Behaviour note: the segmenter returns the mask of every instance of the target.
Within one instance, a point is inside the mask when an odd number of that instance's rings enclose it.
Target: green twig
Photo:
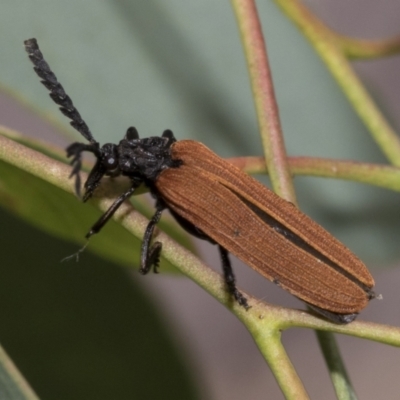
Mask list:
[[[256,108],[267,165],[274,190],[282,197],[296,204],[295,192],[290,174],[279,118],[278,110],[274,94],[272,80],[261,26],[254,1],[250,0],[232,0],[233,7],[236,15],[245,51]],[[275,375],[287,398],[291,398],[292,393],[289,389],[299,392],[303,387],[299,379],[294,380],[291,388]],[[286,362],[286,370],[294,373],[293,369]],[[275,340],[274,345],[281,346],[280,340]],[[268,357],[267,361],[274,362],[274,357]],[[262,352],[262,343],[258,343]],[[339,352],[335,357],[340,358]],[[326,334],[327,341],[330,335]],[[342,375],[346,375],[345,370]],[[273,369],[274,373],[278,371]]]
[[[400,168],[386,165],[365,163],[352,161],[328,159],[308,157],[289,157],[288,161],[291,174],[340,179],[349,180],[361,183],[373,185],[395,191],[400,191]],[[264,174],[268,172],[263,157],[238,157],[227,159],[232,163],[240,168],[249,174]]]
[[[342,35],[337,34],[338,45],[341,47],[343,53],[350,59],[371,59],[394,55],[400,52],[400,36],[398,36],[384,40],[365,40],[357,39]]]
[[[274,0],[285,13],[299,28],[307,38],[320,56],[343,91],[359,116],[369,130],[372,137],[385,155],[392,164],[396,166],[400,166],[400,138],[387,121],[371,97],[365,89],[350,65],[348,60],[343,52],[341,37],[328,28],[307,9],[302,3],[297,0]]]
[[[257,325],[258,329],[255,331],[248,327],[259,346],[261,352],[267,361],[284,394],[286,399],[291,400],[307,400],[309,397],[287,354],[281,342],[281,332],[276,329],[266,329],[260,330],[260,325],[258,322]]]
[[[275,192],[285,199],[294,203],[296,202],[293,185],[288,166],[286,153],[273,86],[264,39],[254,0],[231,0],[237,20],[244,49],[249,72],[252,90],[254,98],[261,138],[263,145],[265,158],[270,174],[271,182]]]
[[[291,176],[301,175],[349,180],[372,185],[395,191],[400,191],[400,168],[384,165],[366,163],[351,161],[309,157],[289,157],[288,160]],[[2,126],[0,126],[0,134],[5,136],[32,149],[36,150],[56,160],[65,161],[65,151],[40,140],[28,138],[18,132]],[[264,157],[235,157],[227,160],[249,174],[263,174],[267,173],[267,169]],[[86,171],[90,170],[90,164],[85,162],[84,169]],[[143,186],[137,193],[142,193],[146,190]],[[119,180],[115,179],[113,184],[119,184]]]
[[[325,359],[327,360],[329,372],[339,400],[357,400],[357,397],[351,384],[349,376],[347,374],[341,358],[336,356],[341,353],[340,352],[335,339],[332,335],[327,336],[327,332],[320,331],[316,331],[319,343]]]
[[[296,200],[293,184],[290,174],[280,121],[278,107],[276,102],[270,68],[261,26],[254,0],[232,0],[231,2],[236,16],[247,62],[260,132],[264,151],[265,163],[268,168],[272,185],[276,193],[295,204]],[[256,342],[271,368],[284,394],[287,399],[309,399],[301,381],[291,363],[280,340],[280,336],[277,331],[264,331],[272,334],[259,340],[260,335],[256,335],[253,329]]]
[[[275,0],[287,15],[293,20],[308,39],[327,66],[360,117],[369,130],[371,135],[388,159],[396,166],[400,166],[400,140],[365,89],[352,69],[346,57],[352,55],[361,55],[363,49],[366,54],[366,45],[362,47],[360,42],[351,41],[335,33],[328,28],[297,0]],[[319,342],[322,348],[329,348],[330,352],[323,352],[330,371],[338,398],[354,398],[355,394],[340,356],[333,335],[326,334],[317,336],[320,341],[323,337],[324,343]],[[375,46],[375,52],[384,50]],[[371,52],[371,44],[368,48]],[[330,369],[334,366],[335,370]]]

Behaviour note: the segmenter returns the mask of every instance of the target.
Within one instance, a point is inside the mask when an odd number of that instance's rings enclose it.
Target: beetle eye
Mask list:
[[[117,160],[115,156],[108,156],[105,161],[105,164],[108,169],[112,169],[116,167],[117,163]]]

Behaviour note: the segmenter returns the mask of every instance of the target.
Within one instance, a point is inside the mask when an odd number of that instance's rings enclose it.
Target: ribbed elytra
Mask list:
[[[89,143],[73,143],[67,149],[67,156],[72,158],[72,176],[76,176],[76,193],[80,195],[80,182],[81,156],[83,151],[93,152],[97,160],[84,185],[83,201],[88,200],[99,185],[103,176],[127,176],[131,182],[130,188],[118,198],[110,208],[91,228],[87,237],[99,232],[123,202],[131,196],[137,187],[144,182],[156,200],[156,211],[148,225],[143,239],[139,272],[146,274],[152,269],[157,270],[162,246],[159,241],[150,246],[154,229],[164,209],[169,209],[174,217],[189,233],[218,245],[227,289],[234,299],[245,308],[249,308],[247,300],[236,287],[235,280],[228,254],[232,253],[266,278],[298,297],[319,313],[337,323],[350,323],[375,295],[373,291],[374,281],[367,268],[350,250],[292,204],[284,200],[260,183],[214,153],[199,142],[189,140],[177,141],[171,131],[167,130],[159,137],[140,138],[136,129],[132,127],[128,129],[123,139],[117,144],[108,143],[100,146],[43,57],[35,39],[28,39],[24,44],[37,73],[64,115],[71,119],[71,124]]]
[[[350,250],[292,204],[284,200],[254,179],[218,156],[199,142],[185,140],[174,143],[171,147],[172,159],[181,159],[182,165],[177,169],[168,169],[162,172],[156,181],[156,187],[171,210],[202,230],[208,236],[265,277],[311,305],[333,313],[342,315],[359,313],[374,295],[371,290],[374,285],[374,281],[367,268]]]

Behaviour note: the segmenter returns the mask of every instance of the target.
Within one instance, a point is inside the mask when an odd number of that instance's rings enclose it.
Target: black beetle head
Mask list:
[[[118,149],[117,145],[111,143],[107,143],[102,146],[100,150],[101,154],[101,162],[106,171],[112,173],[118,170],[119,168],[118,151]]]
[[[85,193],[82,200],[86,201],[90,198],[95,190],[99,185],[101,180],[104,175],[116,176],[120,174],[119,162],[118,153],[118,146],[114,144],[108,143],[99,148],[94,153],[97,159],[96,163],[89,174],[88,178],[85,183]]]
[[[179,160],[172,160],[171,156],[170,147],[176,140],[171,131],[167,130],[163,133],[161,137],[153,137],[140,139],[136,129],[131,127],[128,130],[123,140],[117,145],[110,143],[105,144],[100,148],[89,149],[85,146],[79,148],[79,153],[83,150],[88,150],[93,152],[97,159],[96,163],[90,173],[85,185],[85,193],[82,199],[85,201],[90,198],[95,190],[99,185],[101,180],[104,175],[117,176],[121,174],[129,177],[137,183],[154,181],[162,170],[172,167],[177,167],[181,164]]]

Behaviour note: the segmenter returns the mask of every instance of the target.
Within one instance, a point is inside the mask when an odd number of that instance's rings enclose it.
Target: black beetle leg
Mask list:
[[[127,191],[117,198],[111,206],[100,218],[92,227],[90,231],[87,233],[86,238],[88,239],[94,234],[98,233],[108,221],[114,214],[124,201],[129,198],[140,184],[141,183],[133,182],[131,187]]]
[[[70,163],[72,166],[72,170],[70,174],[69,178],[76,177],[75,182],[75,190],[76,194],[80,199],[81,195],[80,191],[81,187],[81,182],[80,173],[82,165],[82,151],[88,151],[93,153],[97,156],[99,156],[99,147],[98,143],[91,144],[87,144],[76,142],[68,146],[66,150],[68,158],[73,157]]]
[[[165,205],[161,202],[157,200],[156,207],[156,212],[150,221],[146,229],[143,240],[141,250],[141,254],[140,267],[139,272],[144,275],[148,273],[153,266],[154,273],[158,273],[157,269],[159,265],[161,251],[162,249],[162,244],[159,242],[155,242],[152,247],[150,245],[155,226],[159,221],[161,217],[162,212],[165,208]]]
[[[100,184],[102,178],[107,172],[106,168],[103,163],[101,158],[99,157],[96,162],[89,174],[87,179],[84,185],[85,191],[82,200],[85,202],[91,198],[94,192]]]
[[[224,248],[222,246],[218,245],[219,250],[221,258],[222,265],[225,283],[229,292],[234,298],[238,303],[238,304],[242,306],[247,310],[251,307],[248,304],[247,300],[237,288],[235,281],[235,277],[232,269],[230,259],[229,261],[228,251]]]

